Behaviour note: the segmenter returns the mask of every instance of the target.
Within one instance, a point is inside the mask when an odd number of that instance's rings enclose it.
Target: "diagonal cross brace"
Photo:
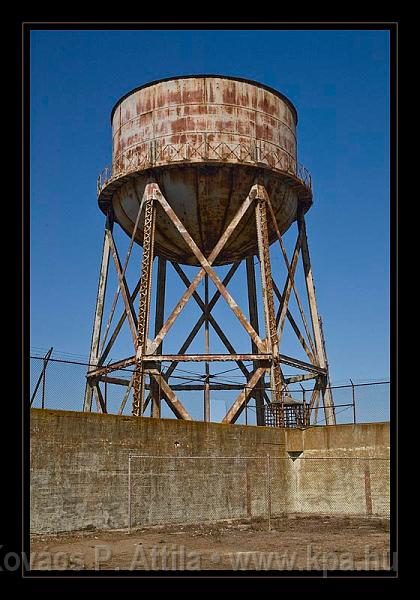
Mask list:
[[[115,267],[118,277],[121,291],[132,336],[134,344],[136,344],[137,334],[137,320],[125,277],[122,272],[122,267],[118,253],[112,233],[108,228],[106,234],[108,238]]]
[[[234,348],[215,319],[209,311],[208,319],[213,328],[229,352],[233,354],[238,354]],[[188,288],[191,283],[186,275],[180,266],[176,263],[172,263],[174,268],[184,283]],[[197,292],[193,292],[193,297],[196,302],[203,312],[202,324],[205,319],[206,308],[204,303]],[[249,376],[251,373],[241,361],[236,362],[240,368],[245,375]]]
[[[188,412],[184,407],[159,371],[155,369],[150,369],[148,371],[155,381],[159,384],[164,395],[166,401],[168,405],[177,417],[184,420],[192,420],[192,418]]]
[[[301,302],[298,294],[296,288],[295,283],[292,279],[292,285],[294,293],[299,310],[308,340],[313,354],[316,354],[315,346],[310,333],[309,328]],[[272,219],[273,224],[277,235],[280,247],[285,263],[287,269],[289,272],[290,264],[287,255],[278,226],[275,215],[274,210],[269,197],[267,197],[267,202]],[[292,325],[293,327],[292,321],[290,321]],[[280,296],[279,299],[281,301]]]
[[[177,354],[182,356],[186,351],[192,342],[205,321],[205,316],[203,313],[198,320],[183,344],[179,350]],[[223,285],[227,285],[240,265],[240,262],[235,262],[232,266],[226,275],[223,281]],[[221,295],[217,290],[209,303],[209,311],[211,311],[219,299]],[[168,379],[177,366],[179,361],[174,361],[165,373],[166,378]]]
[[[134,244],[135,236],[137,231],[142,209],[146,199],[146,195],[144,193],[141,202],[138,198],[139,207],[134,227],[122,270],[122,276],[125,276],[128,264]],[[100,348],[99,355],[101,355],[103,351],[114,314],[120,292],[120,278],[119,278],[116,292],[115,292],[113,301],[107,324],[105,328],[104,336]],[[134,301],[136,293],[131,296],[131,301]],[[138,197],[135,186],[132,184],[136,196]]]
[[[288,309],[289,301],[293,284],[294,286],[294,278],[299,257],[299,254],[301,246],[302,232],[300,231],[298,235],[287,276],[285,285],[283,290],[281,306],[280,305],[276,321],[278,321],[278,330],[279,346]]]
[[[264,367],[260,367],[255,370],[252,376],[247,385],[238,396],[233,404],[223,419],[221,423],[230,423],[235,422],[243,408],[243,407],[256,384],[257,384],[264,372],[268,370],[268,369]]]
[[[250,193],[245,200],[228,226],[208,258],[206,259],[184,226],[161,193],[157,192],[157,199],[168,216],[202,266],[199,272],[167,320],[165,324],[150,346],[149,351],[152,354],[160,344],[169,329],[184,307],[206,273],[206,271],[232,310],[260,350],[265,353],[266,348],[264,343],[259,337],[214,271],[211,266],[221,251],[237,225],[256,197],[257,193],[257,186],[253,186]]]
[[[308,346],[304,338],[289,309],[288,308],[286,314],[292,328],[311,362],[311,363],[315,364],[316,360],[311,350]],[[273,289],[280,303],[283,303],[283,298],[273,278]],[[278,320],[276,317],[276,321],[278,324]]]
[[[98,361],[98,366],[102,365],[107,357],[124,323],[127,316],[127,312],[128,311],[124,310],[121,315],[115,328],[105,348],[102,352],[100,357]],[[134,302],[140,289],[141,282],[140,278],[134,290],[130,297],[131,303],[135,303]]]

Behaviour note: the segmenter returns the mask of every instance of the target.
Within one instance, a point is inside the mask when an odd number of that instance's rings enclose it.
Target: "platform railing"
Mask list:
[[[156,166],[173,163],[193,163],[201,160],[253,165],[269,167],[276,171],[289,174],[296,177],[307,189],[312,190],[312,180],[309,171],[282,147],[265,141],[257,141],[251,145],[240,143],[216,142],[209,142],[206,138],[194,145],[189,142],[178,144],[167,144],[157,147],[155,140],[136,146],[134,150],[129,149],[115,158],[113,166],[106,166],[99,175],[97,182],[97,193],[100,194],[104,188],[114,180],[128,174]]]

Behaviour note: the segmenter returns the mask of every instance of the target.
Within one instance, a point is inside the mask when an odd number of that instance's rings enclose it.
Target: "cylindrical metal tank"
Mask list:
[[[280,231],[285,232],[295,220],[299,204],[306,211],[312,203],[310,174],[297,163],[296,140],[297,113],[290,100],[277,91],[254,81],[215,75],[194,75],[156,81],[133,90],[118,101],[112,112],[112,168],[104,170],[98,181],[99,206],[106,213],[112,202],[115,219],[131,237],[145,186],[150,176],[155,177],[165,197],[204,254],[209,255],[237,210],[247,195],[258,173],[262,177],[274,209]],[[154,253],[179,263],[196,265],[197,261],[163,211],[158,207]],[[258,252],[254,213],[250,209],[214,264],[227,264]],[[142,218],[135,239],[141,245],[143,240]],[[270,244],[276,239],[276,233],[270,221],[269,226]]]

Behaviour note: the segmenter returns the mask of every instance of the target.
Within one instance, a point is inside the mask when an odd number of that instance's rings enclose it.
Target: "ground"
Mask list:
[[[267,521],[226,521],[210,524],[157,526],[133,530],[129,534],[126,530],[88,531],[49,535],[33,535],[31,541],[31,568],[39,570],[61,569],[82,570],[160,570],[193,572],[199,570],[354,570],[378,570],[389,569],[389,524],[387,520],[376,518],[317,516],[289,516],[272,519],[270,530]]]

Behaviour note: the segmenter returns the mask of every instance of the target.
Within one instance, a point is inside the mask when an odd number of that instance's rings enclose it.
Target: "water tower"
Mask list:
[[[217,75],[193,75],[160,80],[138,87],[121,98],[112,110],[112,167],[104,170],[98,180],[98,203],[106,218],[105,233],[84,405],[84,411],[92,410],[93,397],[98,411],[107,412],[101,383],[126,385],[125,399],[132,393],[132,415],[143,416],[150,403],[150,417],[161,417],[161,401],[165,401],[178,419],[192,419],[175,392],[179,386],[171,383],[171,376],[178,363],[203,362],[206,375],[194,392],[203,392],[203,420],[210,421],[210,399],[213,388],[208,366],[214,362],[235,361],[247,382],[241,386],[224,386],[233,392],[232,401],[222,421],[234,424],[250,399],[254,398],[258,425],[304,426],[311,422],[321,400],[327,425],[336,423],[321,322],[318,314],[304,218],[312,203],[311,175],[297,162],[296,139],[297,111],[282,93],[254,81]],[[113,330],[107,325],[104,340],[101,336],[108,268],[112,256],[125,309]],[[193,298],[203,313],[176,354],[164,354],[164,345],[178,316]],[[249,348],[240,354],[233,346],[222,326],[211,314],[218,299],[225,301],[249,337]],[[168,261],[186,284],[185,292],[165,319],[165,281]],[[122,327],[128,324],[133,342],[133,353],[116,362],[105,362]],[[282,354],[281,345],[285,321],[290,324],[308,360],[303,360]],[[124,273],[134,243],[143,246],[138,284],[130,292]],[[246,293],[237,302],[228,290],[228,283],[241,262],[246,261]],[[278,283],[270,261],[270,245],[278,243],[287,268],[285,280]],[[300,403],[290,397],[289,384],[314,379],[310,400]],[[113,235],[115,222],[131,237],[128,254],[122,263]],[[294,277],[301,258],[309,315],[305,314]],[[293,253],[288,257],[281,236],[296,222],[297,232]],[[212,354],[209,347],[209,325],[227,349],[225,354]],[[201,327],[205,330],[203,354],[188,354],[188,349]],[[288,306],[292,293],[296,299],[303,327],[299,325]],[[111,374],[123,368],[134,369],[130,380],[122,382]],[[152,294],[157,300],[153,334],[150,327]],[[195,278],[189,279],[181,265],[197,266]],[[254,258],[258,260],[261,282],[258,294]],[[217,272],[220,265],[231,265],[222,281]],[[283,372],[284,366],[300,371],[288,379]],[[258,323],[258,303],[263,306],[264,324]],[[217,290],[211,300],[207,291],[211,280]],[[152,289],[152,269],[157,268],[156,289]],[[201,281],[205,284],[204,299],[196,291]]]

